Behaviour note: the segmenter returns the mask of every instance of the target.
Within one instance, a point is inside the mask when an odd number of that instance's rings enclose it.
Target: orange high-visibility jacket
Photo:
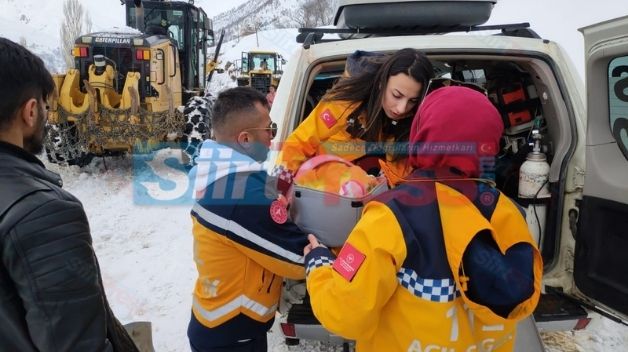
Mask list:
[[[466,179],[455,186],[433,181],[402,184],[367,204],[360,220],[352,232],[337,258],[325,247],[317,247],[306,256],[307,287],[315,317],[331,332],[357,341],[357,351],[512,351],[516,331],[516,323],[532,313],[539,299],[542,270],[541,256],[529,233],[525,219],[513,201],[492,187]]]
[[[197,166],[191,172],[197,199],[191,211],[193,224],[194,254],[198,275],[193,293],[192,320],[188,333],[190,340],[199,346],[213,343],[220,344],[265,334],[272,323],[279,301],[283,278],[301,279],[305,277],[302,252],[307,242],[306,234],[290,221],[280,224],[272,220],[270,206],[277,197],[275,184],[262,165],[230,148],[209,140],[203,143]]]
[[[324,154],[331,154],[339,156],[346,160],[354,162],[367,154],[367,148],[372,148],[373,144],[369,145],[362,139],[353,137],[346,131],[348,116],[357,108],[357,104],[343,101],[321,101],[308,116],[283,143],[278,157],[277,164],[295,174],[302,163],[314,156]],[[410,170],[407,164],[407,158],[394,158],[392,153],[386,150],[386,164],[395,171],[396,175],[403,176],[408,174]],[[391,141],[387,141],[386,148],[393,148],[398,147]],[[376,162],[374,167],[379,167]]]

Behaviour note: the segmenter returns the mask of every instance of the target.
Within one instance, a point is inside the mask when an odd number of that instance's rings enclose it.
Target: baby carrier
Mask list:
[[[291,194],[290,207],[291,219],[304,231],[314,234],[324,244],[331,247],[339,247],[343,245],[351,231],[361,216],[364,205],[377,195],[382,193],[388,189],[385,179],[371,176],[359,167],[339,157],[332,155],[319,155],[308,160],[300,167],[295,176]]]

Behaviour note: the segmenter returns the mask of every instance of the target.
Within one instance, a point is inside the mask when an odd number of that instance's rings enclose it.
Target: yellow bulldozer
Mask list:
[[[74,66],[65,73],[54,75],[56,94],[52,101],[48,124],[50,131],[46,146],[49,161],[66,164],[86,165],[92,156],[132,151],[147,152],[166,140],[180,141],[191,158],[198,144],[209,135],[209,109],[205,95],[205,84],[209,76],[206,52],[208,44],[213,45],[214,35],[211,22],[202,8],[194,6],[193,2],[173,1],[136,1],[122,1],[126,8],[126,23],[129,28],[122,31],[89,33],[76,38],[73,50]]]
[[[257,50],[253,50],[248,52],[242,52],[242,57],[240,63],[240,73],[237,79],[237,86],[249,86],[254,88],[265,94],[268,92],[271,85],[276,87],[279,83],[283,70],[283,64],[285,64],[285,59],[278,53],[273,51]]]

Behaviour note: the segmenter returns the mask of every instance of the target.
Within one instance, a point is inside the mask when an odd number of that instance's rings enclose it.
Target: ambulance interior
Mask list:
[[[436,77],[443,77],[477,84],[486,89],[488,96],[501,113],[505,128],[500,147],[493,170],[484,170],[489,177],[493,177],[499,189],[520,204],[525,211],[530,230],[541,248],[546,269],[557,256],[562,218],[562,195],[564,191],[564,172],[568,157],[573,153],[574,145],[574,111],[564,102],[568,94],[562,94],[560,82],[550,62],[538,57],[460,54],[432,55],[428,54],[435,70]],[[345,59],[315,63],[307,72],[308,78],[307,94],[301,105],[301,119],[295,122],[295,126],[305,118],[326,92],[341,76],[345,67]],[[543,180],[543,173],[548,181],[536,185],[537,193],[529,194],[519,188],[519,180],[522,167],[528,159],[524,172],[531,167],[532,174],[526,174],[527,179]],[[536,147],[536,152],[531,161],[529,155]]]

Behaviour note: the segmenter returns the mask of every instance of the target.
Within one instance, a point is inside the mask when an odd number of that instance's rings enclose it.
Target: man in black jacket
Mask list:
[[[47,170],[35,155],[42,151],[46,131],[47,99],[54,90],[54,83],[41,60],[23,47],[4,38],[0,39],[0,351],[136,351],[135,346],[111,311],[107,302],[97,261],[93,248],[88,222],[81,203],[69,193],[61,189],[62,183],[60,176]]]

